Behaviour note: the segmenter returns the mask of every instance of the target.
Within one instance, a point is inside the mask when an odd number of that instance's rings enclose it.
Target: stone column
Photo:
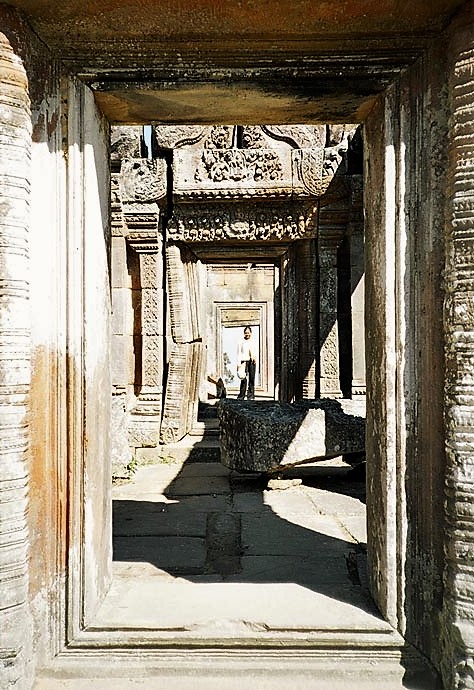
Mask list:
[[[297,277],[299,336],[298,379],[301,383],[301,390],[298,396],[304,399],[312,399],[317,397],[318,380],[319,374],[318,350],[317,315],[318,308],[317,301],[317,256],[315,239],[300,241],[296,243],[296,265]]]
[[[363,205],[362,182],[362,176],[353,175],[351,179],[352,187],[352,192],[349,229],[350,242],[351,300],[352,328],[352,395],[366,395],[365,351],[365,321],[364,317],[365,305],[365,275]]]
[[[141,295],[140,299],[141,333],[141,378],[137,400],[132,412],[129,430],[129,441],[132,446],[139,447],[144,446],[153,447],[158,446],[162,401],[163,349],[163,304],[162,285],[163,281],[162,268],[161,242],[158,242],[158,217],[157,215],[154,230],[155,237],[153,242],[150,232],[147,240],[139,237],[133,231],[129,237],[129,246],[138,253]]]
[[[325,227],[320,234],[319,245],[319,284],[320,306],[319,341],[320,373],[320,397],[342,397],[340,385],[338,329],[337,298],[337,253],[343,234],[343,229]]]
[[[459,16],[451,37],[449,94],[451,103],[448,185],[446,197],[451,201],[447,225],[445,287],[446,383],[445,387],[447,468],[446,477],[446,561],[444,583],[444,650],[442,665],[445,687],[469,690],[474,688],[474,382],[474,99],[472,87],[474,68],[474,3],[468,3],[465,13]]]
[[[28,460],[28,398],[30,386],[30,338],[31,330],[29,306],[28,258],[29,232],[29,187],[31,144],[31,125],[27,79],[21,60],[14,52],[6,36],[0,32],[0,204],[1,212],[0,235],[0,590],[0,647],[3,669],[0,675],[0,687],[24,687],[26,675],[25,666],[31,658],[31,630],[28,605],[28,559],[29,541],[27,525],[27,498],[29,481]]]
[[[131,291],[134,314],[133,337],[134,359],[134,386],[137,396],[135,404],[131,412],[128,433],[130,447],[155,447],[158,443],[162,403],[163,350],[164,346],[163,271],[162,239],[160,229],[160,211],[166,204],[167,182],[167,166],[164,158],[152,159],[124,158],[121,163],[120,176],[120,191],[127,244],[132,253],[137,254],[136,272],[132,278]]]

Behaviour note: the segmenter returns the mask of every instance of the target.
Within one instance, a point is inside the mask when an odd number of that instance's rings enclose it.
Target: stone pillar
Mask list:
[[[29,229],[29,187],[31,144],[31,125],[27,79],[21,60],[14,52],[6,36],[0,32],[0,203],[1,213],[0,236],[0,524],[0,651],[3,668],[0,675],[0,687],[25,687],[27,673],[24,668],[31,659],[31,632],[28,603],[28,557],[29,541],[27,525],[27,498],[29,481],[28,462],[28,398],[30,386],[30,337],[28,237]]]
[[[132,457],[131,450],[128,443],[128,415],[129,402],[133,394],[133,386],[135,371],[133,352],[133,320],[132,283],[127,260],[126,232],[120,196],[119,174],[113,173],[111,177],[111,265],[112,287],[112,332],[111,355],[112,396],[111,419],[111,456],[113,477],[128,477],[130,472],[129,467]]]
[[[340,385],[339,354],[337,300],[337,252],[343,236],[343,228],[331,228],[325,227],[320,234],[319,245],[319,285],[320,307],[319,340],[320,374],[320,397],[342,397]]]
[[[474,67],[474,3],[467,3],[467,11],[458,18],[451,37],[449,90],[451,105],[448,184],[447,198],[451,201],[447,225],[445,285],[446,383],[445,389],[447,469],[446,476],[446,562],[444,582],[444,650],[442,664],[445,687],[450,689],[469,690],[474,688],[474,382],[474,123],[474,97],[472,86]]]
[[[131,447],[154,447],[158,444],[162,403],[162,382],[164,362],[163,354],[164,342],[164,301],[162,240],[160,228],[160,209],[166,204],[167,182],[167,166],[164,158],[150,159],[124,158],[121,164],[119,180],[126,239],[129,250],[137,259],[130,284],[134,317],[132,340],[128,337],[127,356],[134,350],[134,386],[137,397],[130,416],[128,439]]]
[[[298,300],[299,342],[298,373],[298,379],[301,383],[301,389],[297,398],[310,399],[317,397],[319,370],[318,355],[317,310],[317,256],[315,239],[296,242],[296,261]]]
[[[129,432],[130,445],[137,447],[145,446],[152,447],[158,446],[162,401],[163,351],[163,303],[162,286],[163,280],[161,242],[158,242],[158,216],[156,216],[153,241],[150,232],[147,239],[137,238],[133,232],[129,239],[130,247],[138,253],[141,294],[140,298],[141,344],[141,381],[136,403],[132,411]]]
[[[352,194],[349,226],[350,246],[350,264],[352,331],[352,395],[366,395],[365,351],[365,321],[364,317],[365,305],[365,274],[363,206],[362,181],[362,176],[353,175],[351,179],[352,187]]]

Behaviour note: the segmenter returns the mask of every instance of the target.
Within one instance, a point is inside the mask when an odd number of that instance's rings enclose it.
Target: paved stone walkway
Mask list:
[[[34,690],[287,690],[434,690],[440,687],[422,660],[405,646],[401,637],[380,617],[368,594],[365,573],[365,523],[364,482],[350,477],[347,465],[333,461],[300,468],[287,478],[270,484],[259,476],[232,473],[215,460],[215,449],[199,446],[190,455],[184,446],[175,447],[158,464],[155,450],[142,453],[151,464],[140,466],[130,483],[114,486],[114,581],[90,631],[108,642],[86,649],[68,650],[38,676]]]
[[[198,462],[180,459],[171,449],[161,462],[139,467],[131,482],[114,487],[114,583],[98,615],[97,625],[124,628],[154,628],[196,633],[200,635],[244,635],[272,631],[276,633],[327,630],[385,630],[388,626],[380,617],[369,596],[365,576],[365,521],[364,482],[349,479],[348,466],[334,461],[299,468],[282,481],[273,481],[269,490],[265,477],[232,473],[218,462],[203,462],[205,454],[200,453]]]

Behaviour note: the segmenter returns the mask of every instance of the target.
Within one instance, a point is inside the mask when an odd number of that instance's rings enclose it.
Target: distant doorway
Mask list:
[[[253,332],[253,339],[257,346],[256,361],[255,393],[257,397],[276,399],[278,391],[275,369],[275,352],[280,346],[275,337],[275,322],[280,312],[279,265],[272,263],[225,264],[207,264],[207,273],[205,331],[207,353],[206,369],[209,376],[222,379],[228,395],[236,398],[241,384],[237,374],[237,344],[242,335],[245,326],[250,325]]]

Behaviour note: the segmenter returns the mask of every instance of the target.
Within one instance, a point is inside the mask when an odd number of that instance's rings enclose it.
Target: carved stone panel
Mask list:
[[[339,236],[321,238],[319,250],[320,262],[320,323],[319,327],[320,351],[320,397],[341,397],[339,359],[338,319],[337,304],[337,250],[343,233]]]
[[[185,436],[190,431],[197,416],[198,396],[203,353],[203,344],[199,342],[175,344],[169,358],[168,379],[161,428],[160,439],[163,444],[168,444],[176,442]]]
[[[291,241],[315,236],[317,212],[316,206],[293,202],[274,202],[270,205],[249,202],[244,204],[183,204],[176,207],[167,228],[168,237],[174,241],[183,241],[189,243],[226,241]]]
[[[242,197],[260,197],[291,196],[292,187],[291,150],[259,149],[231,149],[205,148],[203,149],[183,149],[175,151],[173,164],[174,176],[174,184],[173,193],[176,199],[232,199]]]

